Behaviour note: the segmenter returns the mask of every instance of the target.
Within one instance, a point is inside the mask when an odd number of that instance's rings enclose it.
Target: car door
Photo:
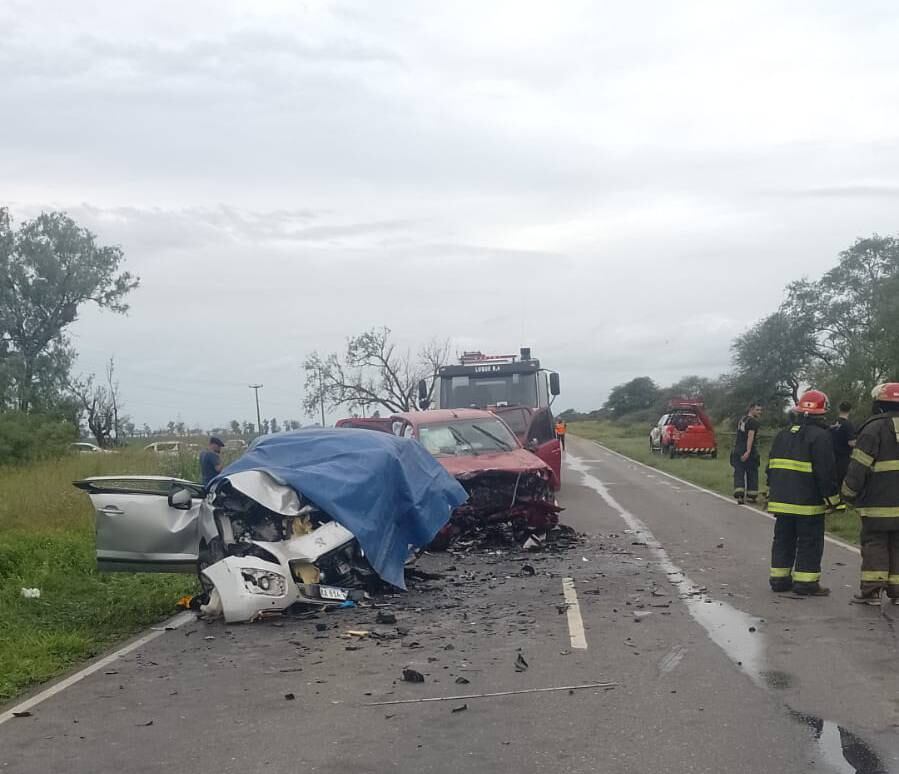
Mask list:
[[[555,480],[554,487],[557,491],[561,488],[561,473],[562,453],[560,440],[556,439],[553,419],[548,409],[540,409],[535,412],[528,427],[527,440],[527,448],[548,465],[553,471]]]
[[[76,487],[88,493],[95,512],[97,568],[102,571],[160,572],[195,572],[199,542],[198,515],[205,493],[200,484],[170,477],[156,476],[105,476],[85,479],[74,483]],[[183,494],[173,499],[172,495],[180,490]]]

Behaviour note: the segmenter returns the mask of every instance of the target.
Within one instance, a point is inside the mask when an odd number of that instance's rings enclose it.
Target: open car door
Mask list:
[[[156,476],[102,476],[74,482],[74,486],[87,492],[95,509],[97,566],[100,571],[162,572],[195,572],[199,542],[198,513],[206,491],[200,484],[170,477]]]
[[[532,416],[528,427],[526,448],[546,463],[552,469],[554,476],[553,488],[557,491],[561,488],[561,475],[562,455],[561,442],[556,438],[553,418],[548,409],[537,409]]]

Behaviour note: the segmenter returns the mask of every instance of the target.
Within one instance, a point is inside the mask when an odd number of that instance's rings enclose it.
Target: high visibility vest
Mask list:
[[[871,518],[899,518],[899,411],[871,416],[859,429],[842,490],[844,498],[854,503],[861,516]]]
[[[560,422],[556,424],[555,431],[557,435],[564,435],[566,432],[567,427],[566,427],[565,423]]]

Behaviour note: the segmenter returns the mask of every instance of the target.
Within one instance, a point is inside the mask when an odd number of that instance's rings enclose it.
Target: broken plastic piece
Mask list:
[[[413,669],[405,668],[403,671],[403,680],[407,682],[418,683],[424,683],[425,679],[423,675],[419,672]]]
[[[529,667],[528,662],[524,658],[520,652],[517,656],[515,663],[515,672],[521,672],[526,671]]]

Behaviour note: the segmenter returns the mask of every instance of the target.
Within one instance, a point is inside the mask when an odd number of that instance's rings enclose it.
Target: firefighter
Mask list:
[[[555,427],[555,433],[560,442],[562,449],[565,450],[565,438],[567,430],[567,425],[565,421],[561,419],[557,419]]]
[[[863,604],[878,604],[882,589],[896,603],[899,599],[899,382],[880,384],[872,390],[873,414],[859,429],[842,489],[843,498],[855,505],[861,518],[861,575],[860,592],[852,601]]]
[[[762,405],[758,402],[754,402],[748,406],[746,414],[740,420],[737,426],[735,445],[731,455],[731,461],[734,471],[734,497],[739,504],[743,504],[747,500],[751,503],[756,503],[758,496],[758,472],[760,461],[758,451],[757,437],[759,428],[759,418],[762,412]]]
[[[830,590],[820,585],[821,569],[825,529],[825,512],[834,509],[840,502],[835,476],[835,460],[830,432],[824,420],[828,401],[826,394],[817,390],[810,390],[801,395],[792,413],[793,424],[778,433],[773,441],[766,470],[769,488],[768,511],[776,517],[769,582],[772,590],[778,592],[793,590],[797,594],[812,596],[827,596]]]

